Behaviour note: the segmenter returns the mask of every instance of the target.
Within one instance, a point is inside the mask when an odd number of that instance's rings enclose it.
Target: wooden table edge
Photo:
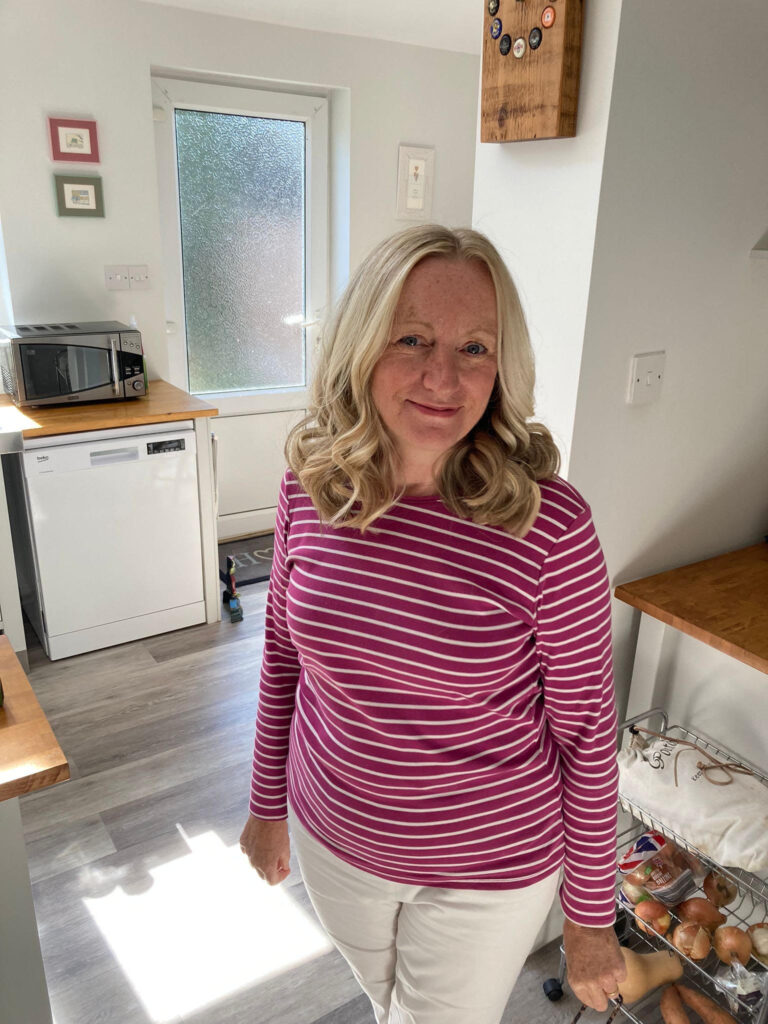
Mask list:
[[[22,796],[71,779],[69,764],[65,761],[24,776],[18,779],[13,779],[0,784],[0,801]]]
[[[751,667],[768,674],[768,660],[704,628],[671,613],[648,601],[633,594],[629,589],[631,583],[617,586],[614,590],[614,597],[619,600],[684,633],[693,637]]]
[[[0,634],[0,665],[5,691],[5,705],[0,710],[0,756],[3,752],[2,743],[4,731],[12,742],[10,729],[18,736],[33,726],[37,732],[35,744],[27,744],[23,752],[5,760],[0,759],[0,800],[12,799],[70,779],[70,769],[65,755],[7,636]],[[9,708],[13,708],[18,698],[22,711],[12,711],[10,723],[6,718]]]

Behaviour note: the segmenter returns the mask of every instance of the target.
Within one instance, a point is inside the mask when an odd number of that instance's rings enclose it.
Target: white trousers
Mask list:
[[[553,902],[561,872],[557,871],[529,888],[487,891],[418,886],[391,882],[348,865],[315,840],[289,811],[291,834],[306,888],[319,919],[371,1001],[377,1024],[499,1024],[514,984]]]

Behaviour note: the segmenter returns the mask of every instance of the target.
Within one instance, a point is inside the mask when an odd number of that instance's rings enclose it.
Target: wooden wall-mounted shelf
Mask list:
[[[504,142],[571,137],[575,135],[578,103],[583,0],[485,0],[481,111],[481,142]]]

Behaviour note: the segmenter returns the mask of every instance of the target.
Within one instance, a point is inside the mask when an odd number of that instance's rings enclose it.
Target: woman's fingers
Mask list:
[[[579,926],[566,919],[564,926],[564,942],[569,983],[575,995],[586,1005],[603,1012],[607,1007],[609,997],[617,997],[619,985],[626,977],[626,968],[613,927],[593,927]]]
[[[257,869],[257,873],[271,885],[276,885],[283,881],[290,873],[290,868],[285,868],[278,863],[267,868],[263,873]]]
[[[593,984],[575,983],[571,982],[571,989],[576,997],[580,1002],[589,1007],[598,1011],[604,1011],[608,1006],[608,1000],[606,992],[598,986]]]
[[[570,986],[576,998],[585,1005],[600,1012],[604,1011],[608,1008],[609,1000],[618,998],[619,994],[618,988],[609,984],[604,988],[594,984],[589,985],[576,983]]]

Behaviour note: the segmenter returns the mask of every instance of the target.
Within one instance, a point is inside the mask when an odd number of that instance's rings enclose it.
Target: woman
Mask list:
[[[275,555],[268,602],[249,817],[240,844],[260,876],[275,885],[289,874],[288,819],[307,891],[324,926],[370,998],[378,1024],[498,1024],[516,977],[550,908],[560,876],[569,980],[577,997],[600,1011],[626,974],[613,929],[616,813],[615,710],[611,669],[609,593],[605,567],[587,503],[557,472],[559,456],[547,428],[533,422],[533,358],[518,295],[502,260],[489,241],[474,231],[420,225],[377,246],[355,274],[326,333],[309,415],[289,438],[275,534]]]

